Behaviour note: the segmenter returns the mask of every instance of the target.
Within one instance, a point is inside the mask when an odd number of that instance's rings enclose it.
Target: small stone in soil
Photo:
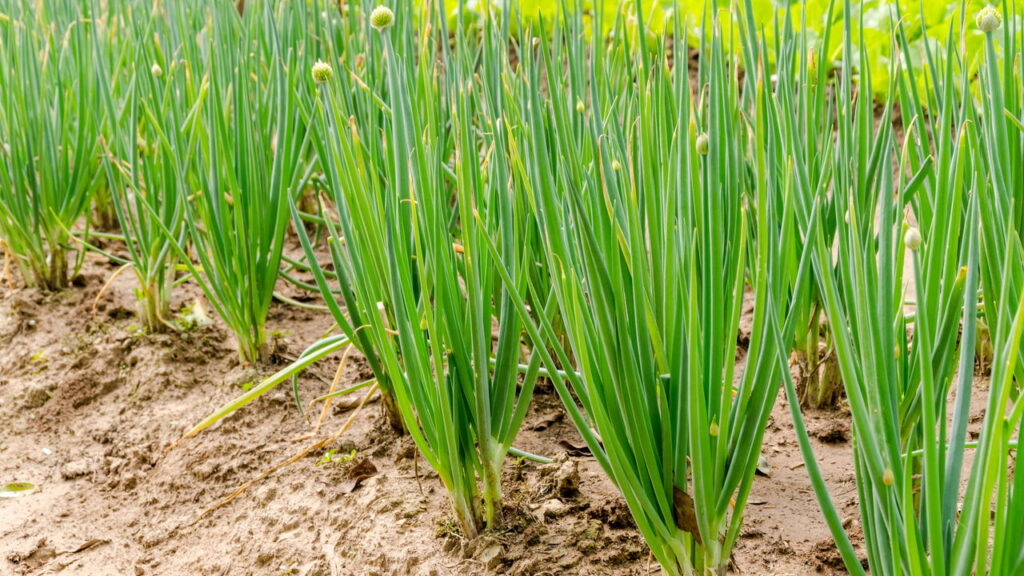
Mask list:
[[[561,517],[568,513],[569,508],[565,503],[558,499],[550,499],[541,504],[538,510],[541,522],[545,519],[553,519]]]

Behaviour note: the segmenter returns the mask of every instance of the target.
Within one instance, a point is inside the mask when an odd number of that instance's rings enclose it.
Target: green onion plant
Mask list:
[[[1015,234],[1024,235],[1024,141],[1021,137],[1024,126],[1024,75],[1020,70],[1021,46],[1021,25],[1018,18],[1004,18],[998,10],[990,6],[977,14],[973,23],[968,19],[964,24],[965,29],[974,24],[973,34],[984,34],[984,47],[979,74],[979,105],[973,122],[978,128],[977,138],[980,142],[977,161],[984,171],[978,184],[983,225],[981,230],[982,252],[983,322],[990,333],[998,323],[1003,289],[1019,290],[1014,279],[1004,277],[1005,252],[1011,244],[1008,240]],[[1024,363],[1018,362],[1016,380],[1024,381]],[[1020,14],[1009,4],[1004,4],[1003,13],[1011,15]]]
[[[500,78],[508,31],[486,30],[484,43],[477,48],[457,29],[452,50],[443,22],[434,36],[423,25],[419,50],[412,50],[412,11],[402,11],[397,18],[384,6],[371,10],[368,23],[380,33],[386,65],[388,177],[382,181],[364,161],[358,148],[364,129],[346,121],[342,105],[327,82],[321,88],[318,147],[330,193],[341,222],[329,225],[329,245],[352,322],[334,305],[335,317],[354,341],[366,340],[364,351],[375,357],[399,415],[422,453],[449,491],[457,522],[468,537],[499,522],[503,463],[524,418],[538,373],[539,362],[533,363],[520,383],[518,317],[488,248],[493,241],[500,245],[499,264],[514,275],[529,264],[514,207],[521,207],[510,184],[501,115],[505,94]],[[313,268],[325,297],[332,294],[320,267]],[[433,50],[440,41],[445,75],[439,73]],[[490,134],[480,135],[479,123],[497,127]],[[478,59],[483,64],[479,80],[473,70]],[[310,262],[316,258],[304,237]]]
[[[116,83],[107,94],[108,117],[114,119],[110,149],[107,155],[106,167],[114,208],[129,255],[127,263],[135,273],[138,283],[136,290],[138,313],[143,329],[149,332],[159,332],[175,326],[170,322],[170,300],[179,255],[177,247],[185,245],[184,198],[190,194],[186,184],[194,179],[190,173],[198,141],[196,108],[201,105],[203,84],[190,69],[193,52],[186,44],[174,45],[174,23],[182,23],[179,13],[152,11],[147,26],[134,30],[133,59],[124,63],[125,89],[118,92]],[[157,42],[157,38],[166,38],[169,46]]]
[[[666,574],[724,574],[739,532],[759,458],[764,428],[779,387],[778,342],[771,329],[783,267],[773,256],[793,233],[775,218],[781,208],[754,183],[771,168],[751,162],[747,136],[751,119],[743,114],[745,97],[735,80],[736,65],[723,46],[717,20],[709,20],[701,45],[697,94],[683,66],[668,66],[667,53],[684,54],[685,34],[679,34],[650,51],[632,44],[636,38],[620,32],[606,51],[598,35],[586,44],[580,17],[567,17],[564,27],[555,27],[552,39],[540,38],[538,51],[521,55],[529,89],[520,106],[524,122],[513,163],[519,168],[543,237],[544,259],[572,355],[560,347],[548,312],[520,304],[535,353],[541,355],[575,424],[604,469],[623,494],[642,534]],[[737,374],[739,322],[748,276],[756,305],[751,342]]]
[[[863,40],[852,35],[850,17],[845,20],[840,78],[833,80],[836,104],[834,152],[827,161],[833,177],[811,185],[812,211],[835,207],[836,240],[826,240],[819,227],[805,227],[814,255],[815,278],[826,310],[852,418],[857,491],[869,570],[873,574],[1012,574],[1021,569],[1018,522],[1008,520],[1016,510],[1012,487],[1018,484],[1009,464],[1020,419],[1007,402],[1019,349],[1019,330],[1018,289],[1003,291],[998,304],[1007,319],[999,324],[995,336],[1001,361],[993,383],[983,438],[973,446],[966,441],[972,386],[979,278],[996,276],[985,264],[986,195],[988,170],[1000,170],[998,157],[991,165],[977,126],[979,121],[964,54],[958,51],[955,33],[964,33],[964,17],[941,51],[927,51],[921,59],[898,58],[880,120],[875,124],[873,103],[856,95],[872,92],[871,76],[862,71],[855,88],[849,63],[866,56]],[[815,490],[848,571],[864,574],[818,469],[799,411],[795,389],[786,373],[786,387],[800,443]],[[1019,236],[1001,237],[999,276],[1018,276]],[[907,138],[898,146],[891,115],[895,101],[899,101]],[[895,46],[910,51],[903,18],[893,12]],[[974,458],[966,457],[967,448],[975,448]]]
[[[103,124],[99,73],[94,61],[91,3],[65,0],[43,3],[21,0],[4,3],[5,18],[0,20],[0,218],[0,233],[26,284],[53,291],[66,288],[69,281],[68,253],[74,250],[70,231],[88,211],[92,195],[101,179],[100,156],[101,128]]]
[[[279,33],[270,2],[250,2],[243,18],[228,3],[213,3],[209,8],[212,22],[203,51],[207,66],[194,113],[200,118],[199,143],[191,170],[190,193],[186,199],[186,227],[199,265],[185,258],[213,308],[234,334],[242,362],[266,362],[270,357],[265,323],[278,276],[289,215],[289,201],[303,188],[310,172],[304,153],[307,146],[306,129],[298,102],[301,86],[308,76],[298,73],[296,55]],[[286,23],[292,12],[284,5],[281,20]],[[184,259],[184,246],[178,250]]]

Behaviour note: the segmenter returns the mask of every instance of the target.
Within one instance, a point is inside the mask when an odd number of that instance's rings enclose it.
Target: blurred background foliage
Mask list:
[[[855,67],[862,72],[870,72],[877,97],[886,92],[893,64],[893,22],[902,19],[910,48],[909,59],[918,67],[926,61],[929,47],[933,58],[941,58],[945,52],[938,47],[951,38],[963,46],[972,74],[976,71],[985,36],[973,24],[974,15],[989,2],[982,0],[931,1],[927,0],[866,0],[854,3],[854,33],[863,36],[866,53],[856,57]],[[519,12],[523,23],[536,26],[557,17],[562,10],[583,10],[588,26],[595,22],[599,8],[602,26],[609,34],[613,33],[617,18],[625,18],[623,29],[636,36],[642,28],[649,43],[658,42],[676,26],[674,16],[679,15],[691,46],[697,46],[702,36],[703,24],[712,20],[709,10],[718,10],[721,22],[733,21],[734,30],[723,30],[724,43],[738,53],[741,46],[730,41],[746,0],[642,0],[644,18],[642,27],[638,25],[636,0],[591,0],[465,0],[462,18],[465,25],[479,25],[487,5]],[[830,4],[827,0],[749,0],[756,25],[762,29],[766,46],[773,46],[776,30],[785,25],[787,13],[794,29],[807,34],[809,52],[814,53],[823,38],[828,37],[832,58],[828,65],[833,66],[840,60],[842,48],[843,2],[836,2],[829,16]],[[447,0],[452,25],[459,19],[458,0]],[[965,12],[967,25],[961,26],[961,19]]]

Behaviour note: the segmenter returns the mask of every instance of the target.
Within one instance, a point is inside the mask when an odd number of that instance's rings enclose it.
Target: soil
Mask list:
[[[120,274],[101,295],[101,289],[116,269],[103,258],[89,256],[73,289],[57,294],[9,288],[0,299],[0,482],[32,482],[39,491],[21,498],[0,499],[0,575],[429,575],[482,574],[543,575],[642,575],[659,573],[619,494],[585,450],[552,390],[541,386],[516,446],[556,460],[548,465],[510,459],[506,472],[504,530],[468,542],[459,536],[438,479],[417,456],[411,441],[389,432],[376,401],[357,411],[352,402],[334,403],[318,432],[314,430],[320,404],[300,415],[286,384],[209,430],[171,447],[192,425],[259,378],[279,368],[332,327],[328,314],[275,303],[268,324],[277,337],[275,366],[240,366],[233,342],[218,323],[183,334],[141,334],[134,320],[133,276]],[[773,413],[763,445],[770,475],[757,476],[731,573],[767,575],[839,574],[844,572],[809,485],[782,396]],[[858,545],[856,499],[847,413],[811,412],[807,420],[825,476]],[[335,375],[338,356],[315,366],[300,378],[298,388],[305,402],[324,393]],[[336,433],[351,418],[352,426],[337,439],[262,480],[222,507],[209,510],[238,487]],[[357,383],[368,377],[367,365],[353,353],[345,364],[342,383]],[[190,305],[199,293],[185,284],[176,293],[175,310]],[[312,299],[289,286],[289,297]],[[337,461],[321,461],[329,449]]]

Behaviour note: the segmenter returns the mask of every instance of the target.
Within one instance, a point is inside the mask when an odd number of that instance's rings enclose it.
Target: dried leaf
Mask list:
[[[699,545],[702,541],[697,522],[694,501],[692,497],[680,488],[674,486],[673,490],[675,521],[678,528],[691,534]]]
[[[591,451],[585,444],[581,445],[577,445],[566,440],[562,440],[558,443],[570,456],[577,457],[585,457],[593,455]]]
[[[564,413],[562,412],[553,412],[546,415],[533,425],[531,429],[534,431],[542,431],[547,429],[556,423],[562,420]]]
[[[349,479],[340,486],[343,493],[349,493],[353,492],[366,480],[377,474],[378,470],[371,460],[364,458],[354,464],[349,468],[348,475]]]
[[[100,545],[106,544],[111,541],[107,539],[92,539],[85,542],[74,550],[70,551],[71,554],[84,552],[85,551]]]

